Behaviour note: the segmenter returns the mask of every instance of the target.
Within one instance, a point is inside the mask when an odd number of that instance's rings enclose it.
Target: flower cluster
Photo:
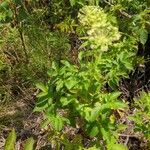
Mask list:
[[[79,17],[80,22],[87,30],[87,34],[88,36],[86,37],[90,43],[91,44],[91,48],[95,48],[95,49],[99,48],[103,51],[105,51],[109,48],[107,47],[112,44],[112,42],[119,40],[120,36],[120,34],[117,27],[113,26],[109,20],[109,18],[107,14],[100,8],[96,6],[84,6],[81,10],[78,17]]]

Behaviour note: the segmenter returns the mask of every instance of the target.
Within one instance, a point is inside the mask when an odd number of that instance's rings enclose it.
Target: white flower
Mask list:
[[[107,47],[112,44],[112,42],[119,40],[120,36],[120,34],[117,27],[113,26],[109,20],[106,13],[99,7],[95,6],[84,6],[81,10],[79,16],[80,21],[83,26],[87,29],[88,39],[91,44],[91,48],[97,48],[101,47],[102,52],[103,51],[105,51],[109,48]]]

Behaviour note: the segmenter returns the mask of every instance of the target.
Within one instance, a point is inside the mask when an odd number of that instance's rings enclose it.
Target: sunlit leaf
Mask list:
[[[116,144],[112,146],[111,150],[128,150],[128,148],[124,145],[120,144]]]
[[[97,126],[93,126],[89,134],[90,134],[90,136],[94,137],[95,135],[96,137],[99,132],[99,128]]]
[[[45,85],[41,83],[37,83],[36,86],[38,88],[44,92],[47,92],[48,91],[48,87]]]
[[[142,28],[141,28],[139,32],[140,34],[140,42],[144,45],[146,42],[148,37],[148,33],[146,29]]]
[[[9,134],[7,138],[5,143],[4,150],[15,150],[15,148],[16,136],[15,129],[12,129],[12,130]]]
[[[34,150],[34,144],[35,142],[33,138],[31,137],[32,138],[28,138],[26,141],[24,148],[24,150]]]

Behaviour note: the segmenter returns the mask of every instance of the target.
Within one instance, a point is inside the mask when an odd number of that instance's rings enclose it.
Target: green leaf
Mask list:
[[[110,150],[128,150],[128,149],[125,145],[119,144],[114,144]]]
[[[61,131],[63,127],[64,123],[63,117],[57,116],[59,115],[47,114],[47,118],[52,126],[56,131]]]
[[[107,143],[109,143],[111,139],[112,136],[110,132],[108,131],[110,130],[108,130],[103,127],[101,127],[100,130],[102,134],[104,141],[105,139]]]
[[[70,100],[69,100],[65,97],[61,97],[60,102],[61,102],[63,106],[67,106],[70,102]]]
[[[118,131],[124,131],[127,127],[127,125],[122,124],[118,124]]]
[[[68,99],[65,97],[61,97],[60,101],[64,107],[65,106],[68,104]]]
[[[51,68],[55,70],[59,69],[58,68],[58,64],[54,61],[53,60]],[[49,75],[50,75],[50,74],[49,73]]]
[[[48,92],[48,86],[45,85],[41,83],[37,83],[36,86],[38,88],[44,92]]]
[[[37,111],[41,111],[48,107],[48,99],[43,97],[44,98],[39,98],[37,104],[36,102],[36,106],[33,111],[36,112]]]
[[[41,123],[40,127],[44,129],[44,128],[48,128],[47,127],[50,123],[51,122],[47,119],[46,119]]]
[[[90,132],[90,136],[94,136],[93,137],[97,135],[99,132],[99,128],[96,126],[92,127],[92,128]]]
[[[133,67],[132,63],[128,62],[126,62],[124,63],[125,67],[129,70],[132,70],[133,68]]]
[[[56,83],[56,90],[57,92],[61,90],[62,87],[63,89],[64,82],[62,80],[58,80]]]
[[[112,104],[111,106],[113,106],[110,108],[115,109],[124,108],[128,106],[123,102],[119,101],[121,102],[117,101],[113,103]]]
[[[100,113],[101,107],[100,106],[98,107],[94,107],[96,108],[92,109],[90,119],[91,122],[95,121],[98,117]]]
[[[61,131],[63,127],[63,122],[61,118],[60,117],[56,117],[54,120],[54,127],[56,131]]]
[[[16,134],[15,129],[12,129],[12,130],[9,134],[7,138],[4,146],[4,150],[15,150]]]
[[[114,92],[110,94],[110,98],[113,100],[118,100],[116,99],[120,96],[121,92]]]
[[[79,48],[81,49],[84,48],[89,45],[89,42],[87,41],[82,44],[81,45]],[[79,55],[84,54],[82,50],[79,54]],[[77,57],[79,58],[81,57]],[[81,60],[82,59],[80,59],[80,60]]]
[[[24,150],[33,150],[34,148],[34,144],[35,142],[33,138],[31,137],[32,138],[28,138],[26,141],[24,148]]]
[[[10,17],[14,16],[13,15],[12,9],[11,11],[10,8],[7,12],[7,16]]]
[[[109,86],[113,89],[117,89],[118,85],[118,81],[119,82],[117,78],[111,78],[108,82]]]
[[[48,93],[46,92],[39,92],[41,93],[37,94],[38,95],[35,97],[40,98],[47,96]]]
[[[0,8],[8,9],[9,7],[9,3],[7,1],[3,1],[0,5]]]
[[[142,30],[141,28],[139,32],[140,34],[140,42],[144,45],[146,42],[148,37],[148,33],[146,29],[142,28]]]
[[[80,61],[81,61],[83,57],[83,51],[81,51],[80,53],[79,51],[78,58]]]
[[[65,86],[66,86],[68,90],[72,89],[77,83],[75,80],[71,79],[65,81]]]
[[[70,4],[72,7],[76,4],[76,0],[70,0]]]
[[[48,105],[44,105],[40,107],[36,106],[33,111],[34,112],[40,112],[44,110],[48,107]]]
[[[61,59],[61,63],[67,67],[70,67],[71,65],[68,61],[62,60]]]

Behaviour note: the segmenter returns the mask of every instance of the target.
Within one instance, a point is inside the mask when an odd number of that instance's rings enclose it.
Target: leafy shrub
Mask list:
[[[53,62],[51,69],[48,73],[50,77],[49,81],[46,85],[42,84],[37,84],[37,86],[42,92],[38,94],[38,102],[37,100],[35,111],[43,111],[46,118],[44,124],[46,126],[50,125],[51,129],[61,132],[65,124],[75,127],[78,123],[78,126],[84,131],[84,135],[81,136],[88,136],[96,138],[95,142],[90,144],[99,148],[102,146],[99,142],[100,140],[104,141],[103,147],[107,147],[108,150],[117,148],[117,146],[121,149],[127,149],[121,145],[117,145],[118,133],[118,130],[121,130],[121,126],[118,124],[116,122],[114,111],[121,109],[127,108],[127,105],[122,101],[118,99],[121,93],[117,91],[116,87],[118,86],[119,79],[122,77],[127,77],[127,73],[131,70],[133,65],[132,61],[136,51],[134,47],[134,40],[130,42],[127,37],[123,37],[120,39],[121,34],[119,32],[116,25],[118,23],[112,24],[109,20],[109,15],[102,10],[101,8],[93,6],[86,6],[81,9],[79,16],[80,23],[84,27],[87,34],[83,39],[87,39],[81,47],[85,47],[90,50],[80,52],[78,58],[78,64],[76,65],[72,64],[65,60],[61,60],[61,65],[56,64],[58,63]],[[106,92],[105,87],[106,82],[110,85],[115,92]],[[62,115],[61,110],[65,111],[65,115]],[[96,16],[92,15],[96,13]],[[113,33],[107,32],[109,31]]]
[[[121,1],[119,0],[107,1],[91,0],[93,1],[81,0],[71,0],[67,1],[57,0],[51,0],[47,6],[47,1],[32,1],[4,0],[0,5],[0,28],[1,32],[0,41],[0,77],[2,77],[0,85],[0,97],[3,101],[11,97],[12,90],[18,82],[18,77],[23,82],[28,81],[32,83],[38,80],[46,80],[47,76],[46,72],[48,68],[52,67],[48,73],[50,78],[47,84],[36,84],[41,91],[38,96],[38,99],[35,111],[45,112],[45,120],[42,125],[51,128],[51,133],[54,128],[54,134],[51,139],[57,139],[57,148],[59,149],[62,144],[73,149],[76,144],[77,149],[83,149],[83,147],[90,149],[125,149],[125,147],[118,144],[118,132],[123,129],[122,125],[118,124],[115,112],[121,109],[125,109],[129,106],[120,98],[121,93],[118,90],[119,81],[122,77],[127,78],[132,70],[141,63],[137,57],[138,45],[139,41],[143,48],[148,38],[149,22],[149,8],[150,4],[148,0],[138,0],[134,1],[130,0]],[[145,94],[135,105],[137,109],[133,117],[136,126],[135,130],[143,132],[148,140],[149,126],[149,102],[148,104],[149,94]],[[76,64],[72,64],[68,57],[71,48],[69,36],[71,33],[80,35],[82,43]],[[82,131],[80,135],[76,135],[70,142],[67,136],[62,133],[65,125],[72,127],[77,127]],[[8,78],[13,80],[15,76],[17,82],[4,83]],[[87,138],[91,139],[87,147],[82,141]],[[79,12],[78,19],[76,16],[78,10],[83,6]],[[144,55],[145,62],[150,60]],[[110,90],[105,89],[108,83]],[[144,125],[141,123],[147,121]]]

